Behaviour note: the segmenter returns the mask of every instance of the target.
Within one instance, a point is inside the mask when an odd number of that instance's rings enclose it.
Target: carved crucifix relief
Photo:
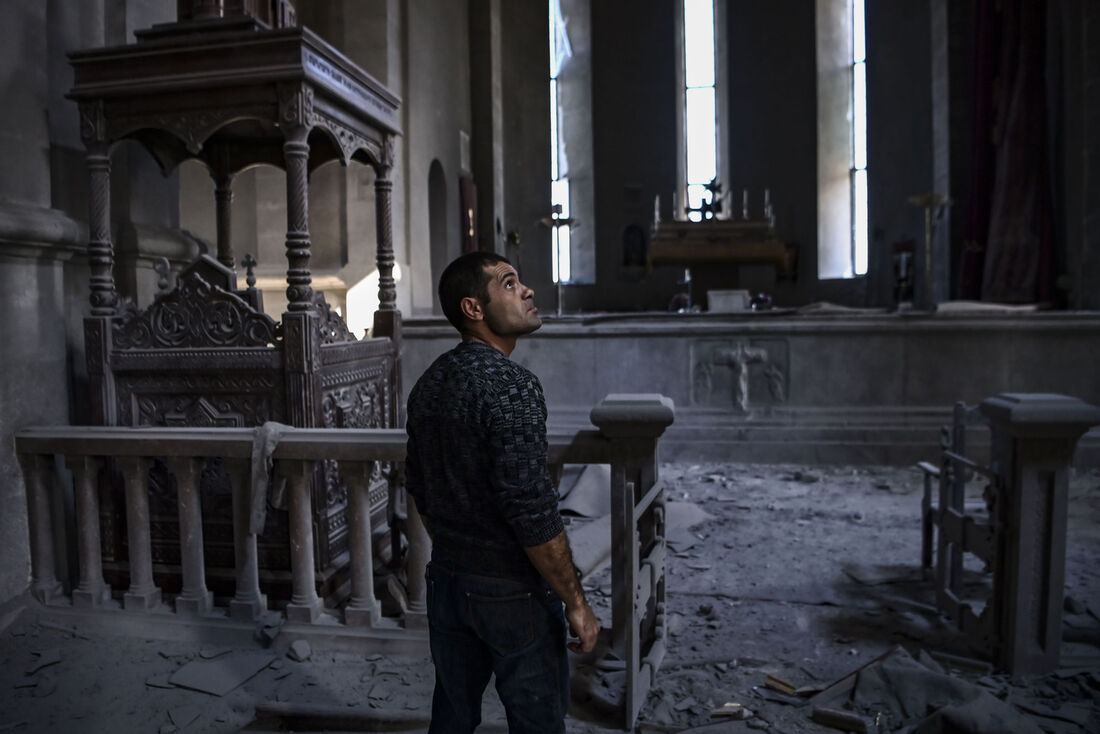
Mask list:
[[[692,353],[693,367],[693,402],[698,405],[729,409],[746,414],[786,401],[788,393],[788,344],[783,339],[729,339],[725,340],[703,340],[693,345]]]

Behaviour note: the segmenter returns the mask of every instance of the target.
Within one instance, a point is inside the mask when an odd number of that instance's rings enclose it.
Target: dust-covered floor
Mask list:
[[[661,469],[672,502],[686,503],[702,522],[669,534],[667,593],[669,647],[638,721],[639,731],[675,731],[724,721],[721,731],[836,732],[809,719],[817,702],[841,709],[847,701],[872,731],[967,731],[948,715],[981,698],[986,715],[1012,714],[995,731],[1100,732],[1100,485],[1100,470],[1077,472],[1071,476],[1062,669],[1043,678],[1014,681],[980,664],[981,651],[934,611],[932,585],[919,574],[921,477],[913,468],[759,466],[724,464],[665,464]],[[256,708],[324,711],[329,732],[372,722],[379,728],[421,728],[429,709],[433,677],[430,658],[303,649],[284,633],[266,648],[259,643],[230,645],[143,639],[127,634],[92,634],[26,600],[0,610],[0,732],[215,732],[304,730],[302,720],[275,717],[253,724]],[[575,711],[566,722],[569,733],[615,731],[603,705],[621,695],[622,673],[584,667],[574,677]],[[785,682],[806,692],[825,687],[866,666],[857,686],[827,702],[780,692]],[[591,602],[606,626],[610,621],[610,574],[605,568],[585,580]],[[484,706],[485,731],[505,731],[501,706],[490,689]],[[976,600],[986,591],[980,564],[969,563],[966,576]],[[712,712],[725,704],[739,704],[752,715],[740,721],[714,717]],[[244,681],[226,692],[206,693],[177,685],[188,678],[198,687],[223,688]],[[981,486],[974,485],[970,500],[980,502]],[[871,664],[899,645],[904,649]]]

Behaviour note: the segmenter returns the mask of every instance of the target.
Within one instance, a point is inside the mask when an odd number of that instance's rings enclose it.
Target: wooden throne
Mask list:
[[[138,32],[136,44],[71,53],[76,82],[68,96],[78,103],[90,179],[89,251],[91,315],[83,323],[93,424],[129,426],[258,426],[270,420],[302,427],[393,427],[397,418],[401,317],[396,308],[390,203],[399,99],[307,28],[289,27],[294,14],[285,1],[259,15],[250,0],[180,0],[179,21]],[[115,289],[110,221],[110,149],[127,138],[143,145],[167,174],[186,159],[202,160],[216,183],[217,258],[202,257],[179,276],[177,285],[142,311],[128,305]],[[310,171],[331,160],[363,162],[375,170],[379,303],[370,338],[357,340],[311,285],[308,211]],[[278,323],[263,313],[257,290],[237,287],[230,223],[233,178],[240,171],[259,164],[277,165],[287,171],[287,308]],[[336,595],[347,554],[346,489],[333,464],[315,471],[313,486],[316,567],[320,595]],[[232,584],[232,528],[225,507],[231,497],[225,466],[207,463],[202,486],[210,580],[217,594],[220,580]],[[172,479],[156,466],[150,474],[154,564],[166,591],[178,585],[179,544]],[[290,579],[286,518],[273,506],[259,544],[261,575],[276,600]],[[125,515],[121,490],[106,489],[102,498],[105,569],[126,570]],[[370,494],[375,526],[385,525],[388,481],[379,468]]]

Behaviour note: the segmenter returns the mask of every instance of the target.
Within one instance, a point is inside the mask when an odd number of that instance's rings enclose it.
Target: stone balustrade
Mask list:
[[[254,430],[245,428],[135,428],[62,426],[31,428],[16,433],[16,447],[27,491],[32,567],[31,594],[40,604],[107,613],[143,615],[143,619],[183,617],[209,624],[260,619],[271,612],[260,582],[256,534],[251,520]],[[368,484],[374,462],[404,462],[407,436],[401,429],[311,429],[285,427],[271,455],[276,473],[287,480],[292,593],[283,613],[298,635],[319,629],[329,639],[333,634],[393,640],[396,636],[423,647],[426,637],[425,571],[430,555],[430,540],[413,502],[404,502],[403,491],[391,493],[408,545],[404,558],[405,603],[399,617],[383,617],[374,587]],[[548,434],[550,464],[609,464],[611,468],[612,652],[628,664],[624,724],[631,727],[664,654],[664,488],[658,477],[658,440],[675,415],[671,400],[659,395],[609,395],[590,412],[596,430],[552,431]],[[340,609],[326,609],[316,590],[310,478],[319,461],[336,461],[348,488],[350,596]],[[218,456],[231,477],[235,591],[224,608],[218,608],[206,580],[200,483],[204,461]],[[168,600],[156,584],[150,543],[149,470],[157,458],[176,479],[182,584],[179,593]],[[100,547],[99,475],[108,463],[121,474],[125,490],[130,585],[124,590],[113,589],[105,582]],[[78,571],[71,583],[62,584],[55,533],[64,532],[66,519],[54,516],[58,495],[70,491],[55,456],[71,471],[75,537],[65,541],[76,550]]]

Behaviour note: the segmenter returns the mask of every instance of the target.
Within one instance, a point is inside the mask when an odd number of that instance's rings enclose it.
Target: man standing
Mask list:
[[[569,698],[566,626],[579,639],[567,647],[586,653],[594,647],[600,625],[584,596],[557,507],[558,498],[548,471],[545,402],[540,383],[532,372],[509,359],[518,338],[542,326],[532,295],[505,257],[476,251],[453,260],[440,277],[439,294],[444,313],[461,335],[463,342],[437,359],[417,382],[408,398],[407,486],[434,544],[427,572],[427,596],[430,645],[436,674],[430,733],[472,732],[480,722],[482,695],[492,673],[512,732],[563,732]]]

